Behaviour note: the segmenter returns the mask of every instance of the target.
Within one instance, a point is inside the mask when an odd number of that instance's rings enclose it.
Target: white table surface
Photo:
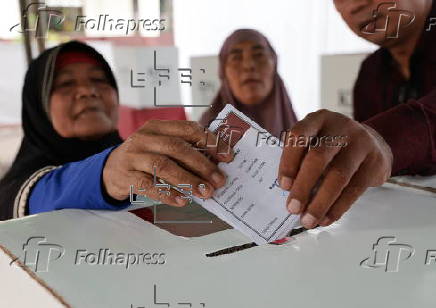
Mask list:
[[[226,230],[196,238],[177,237],[127,212],[65,210],[26,217],[21,219],[0,223],[0,244],[22,260],[24,243],[32,236],[44,236],[48,242],[60,245],[66,250],[61,258],[50,263],[48,272],[36,272],[37,276],[72,307],[191,307],[182,303],[191,303],[193,307],[367,307],[436,307],[436,259],[426,265],[427,250],[436,250],[436,194],[388,184],[381,187],[368,190],[342,219],[331,226],[305,232],[295,236],[289,243],[280,246],[266,245],[216,257],[206,257],[205,254],[251,241],[236,230]],[[128,269],[119,265],[75,265],[76,250],[97,251],[101,248],[108,248],[113,252],[161,252],[166,254],[166,263],[162,265],[135,265]],[[405,259],[413,249],[411,258],[400,260],[398,271],[387,272],[385,266],[361,266],[361,262],[373,254],[373,246],[379,238],[390,236],[396,240],[390,248],[390,262],[394,262],[398,248],[405,247],[399,259]],[[0,276],[0,301],[21,303],[10,284],[23,270],[17,266],[9,265],[11,259],[4,255],[0,260],[0,271],[6,275]],[[20,290],[22,297],[35,298],[34,307],[39,307],[35,289]],[[170,306],[154,304],[154,289],[157,293],[157,302],[166,302]],[[436,177],[429,180],[434,184]]]

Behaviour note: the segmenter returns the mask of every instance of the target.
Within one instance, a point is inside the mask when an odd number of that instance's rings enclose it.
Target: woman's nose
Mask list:
[[[245,56],[243,59],[242,68],[245,70],[247,70],[251,71],[255,69],[255,62],[252,56]]]
[[[88,82],[82,82],[78,84],[76,90],[76,96],[77,98],[88,97],[96,97],[98,96],[98,92],[96,88],[92,83]]]

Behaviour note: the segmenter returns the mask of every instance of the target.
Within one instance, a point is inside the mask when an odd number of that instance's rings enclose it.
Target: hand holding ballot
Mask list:
[[[189,202],[182,193],[173,189],[165,191],[161,190],[159,185],[154,184],[156,177],[174,187],[180,184],[192,185],[192,194],[201,198],[210,198],[216,189],[223,186],[226,180],[224,174],[218,168],[215,161],[223,162],[231,161],[233,156],[231,149],[228,153],[217,154],[217,148],[205,147],[206,142],[213,143],[216,139],[215,135],[207,131],[196,122],[184,121],[168,121],[152,120],[147,122],[136,132],[110,154],[103,170],[103,179],[104,187],[109,196],[117,200],[123,200],[129,197],[130,184],[134,186],[137,194],[142,194],[166,204],[177,206],[184,206]],[[196,147],[201,148],[212,157],[207,157],[202,152],[198,151]]]
[[[110,154],[103,172],[103,182],[108,193],[113,199],[121,200],[126,199],[131,183],[145,189],[148,197],[170,205],[183,206],[188,203],[183,192],[173,188],[182,182],[192,186],[193,199],[209,211],[248,236],[258,244],[268,243],[282,238],[301,224],[308,229],[319,225],[326,226],[339,219],[368,187],[382,185],[391,174],[392,152],[381,136],[371,128],[350,119],[340,114],[324,110],[309,114],[305,119],[299,122],[289,131],[284,131],[278,139],[232,106],[228,104],[206,130],[192,121],[149,121]],[[173,189],[163,194],[156,183],[156,178]]]
[[[318,225],[325,226],[329,225],[341,217],[367,188],[382,185],[391,175],[393,156],[390,148],[379,134],[369,126],[357,122],[341,114],[325,110],[321,110],[310,114],[291,129],[290,134],[295,137],[307,137],[315,136],[326,139],[335,136],[346,136],[347,146],[330,146],[324,143],[314,146],[285,146],[281,159],[279,171],[279,179],[282,188],[291,191],[287,201],[289,211],[294,214],[301,214],[301,224],[307,228],[313,228]]]

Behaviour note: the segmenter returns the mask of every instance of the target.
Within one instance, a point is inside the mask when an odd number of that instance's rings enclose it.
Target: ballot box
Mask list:
[[[189,307],[397,307],[436,307],[436,196],[434,192],[436,182],[434,178],[399,178],[378,188],[369,189],[339,221],[328,227],[305,231],[288,239],[286,243],[279,245],[268,244],[259,246],[251,245],[249,239],[235,229],[228,229],[202,236],[192,237],[175,235],[126,211],[117,212],[76,210],[64,210],[25,217],[0,223],[0,307]]]

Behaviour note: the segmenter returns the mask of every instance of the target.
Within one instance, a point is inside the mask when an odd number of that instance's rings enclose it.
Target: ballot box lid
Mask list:
[[[315,229],[298,234],[282,245],[245,245],[246,249],[212,255],[227,248],[249,244],[249,239],[236,230],[231,229],[199,237],[187,238],[174,235],[128,212],[64,210],[25,217],[0,223],[0,285],[9,308],[30,299],[33,306],[58,307],[281,307],[287,306],[318,307],[424,307],[436,304],[436,279],[436,194],[429,191],[389,183],[379,188],[369,189],[339,221],[328,227]],[[434,184],[436,178],[426,178],[426,186]]]

